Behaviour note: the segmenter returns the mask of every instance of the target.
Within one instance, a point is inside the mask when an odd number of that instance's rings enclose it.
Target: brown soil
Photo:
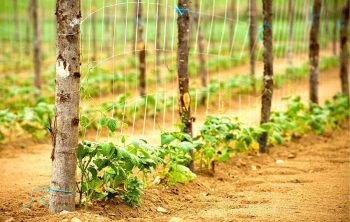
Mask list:
[[[84,221],[113,221],[121,219],[125,221],[168,221],[174,216],[190,221],[349,221],[349,174],[350,168],[349,125],[340,128],[323,136],[311,134],[280,146],[273,147],[270,153],[265,155],[245,154],[238,155],[227,162],[217,164],[215,176],[201,175],[193,182],[187,185],[179,185],[174,187],[152,186],[147,188],[143,197],[143,204],[141,208],[131,208],[117,202],[103,203],[96,203],[90,207],[88,211],[81,209],[76,212],[62,215],[48,215],[47,207],[34,203],[30,211],[22,209],[22,204],[29,200],[27,192],[33,188],[46,184],[50,176],[49,163],[49,150],[45,146],[42,151],[13,158],[1,158],[0,203],[0,222],[12,218],[16,221],[59,221],[76,217]],[[167,213],[156,212],[158,207],[166,208]]]

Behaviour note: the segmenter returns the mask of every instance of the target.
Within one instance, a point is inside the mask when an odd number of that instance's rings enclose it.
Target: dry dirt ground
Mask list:
[[[1,158],[0,221],[4,221],[11,218],[15,221],[61,221],[75,217],[85,221],[168,221],[175,216],[187,221],[349,221],[349,180],[350,166],[349,125],[346,124],[335,131],[322,136],[310,134],[296,140],[271,148],[270,153],[265,155],[248,154],[241,154],[224,163],[218,163],[215,176],[201,175],[193,182],[187,185],[179,185],[174,187],[152,186],[146,189],[143,198],[143,206],[139,208],[131,208],[117,202],[103,203],[96,203],[87,210],[81,209],[74,213],[59,215],[49,215],[46,207],[35,203],[30,211],[22,209],[22,204],[29,200],[26,193],[33,187],[44,184],[49,176],[49,169],[45,168],[46,158],[42,160],[32,157],[39,155],[44,158],[43,151],[30,153],[13,158]],[[166,209],[167,213],[161,213],[157,211],[158,206]],[[44,150],[44,154],[49,154],[48,150]],[[31,162],[34,158],[38,162]]]

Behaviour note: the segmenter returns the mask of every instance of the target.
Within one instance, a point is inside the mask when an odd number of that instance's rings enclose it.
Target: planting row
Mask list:
[[[10,140],[20,128],[34,136],[36,138],[42,140],[48,132],[49,123],[53,117],[54,108],[53,104],[53,96],[49,93],[41,93],[37,88],[26,85],[22,87],[2,88],[4,101],[3,107],[0,111],[0,141],[5,139],[5,131],[9,133]],[[127,93],[118,95],[113,102],[105,102],[100,105],[88,106],[84,107],[81,112],[81,118],[84,128],[100,129],[106,120],[119,119],[126,123],[131,123],[134,118],[142,118],[145,116],[153,117],[165,109],[172,109],[176,103],[176,98],[163,93],[151,94],[144,97],[138,97],[131,101],[131,95]],[[201,101],[203,98],[215,96],[219,92],[226,92],[232,90],[237,90],[241,93],[251,92],[253,89],[252,81],[255,81],[258,89],[261,89],[262,80],[260,77],[253,80],[246,75],[232,76],[228,80],[220,81],[213,79],[207,87],[190,91],[193,97],[192,102],[194,106],[202,105]],[[285,73],[275,75],[275,83],[276,87],[281,87],[287,81],[305,77],[308,73],[308,66],[305,64],[299,67],[291,67],[286,69]],[[334,67],[338,64],[338,59],[334,57],[321,58],[320,65],[320,71]],[[125,128],[125,124],[120,126]]]
[[[141,205],[140,195],[151,178],[155,184],[164,184],[173,185],[177,183],[187,183],[196,178],[195,174],[187,167],[191,160],[190,151],[194,152],[195,163],[198,172],[205,169],[215,173],[215,162],[229,160],[237,152],[251,152],[257,149],[262,134],[266,132],[269,136],[268,145],[279,144],[310,131],[314,131],[320,135],[328,129],[335,129],[339,123],[349,118],[348,98],[340,94],[336,94],[331,101],[327,101],[323,107],[310,103],[306,106],[299,97],[290,98],[287,110],[283,112],[272,112],[270,121],[260,126],[246,125],[231,117],[224,117],[208,116],[198,135],[192,138],[187,134],[181,132],[181,127],[179,132],[164,132],[160,135],[161,139],[160,145],[154,146],[144,140],[135,140],[127,144],[124,136],[120,138],[121,143],[81,141],[78,147],[78,164],[81,174],[80,180],[77,184],[77,189],[80,195],[80,205],[84,201],[87,207],[91,200],[105,200],[113,198],[119,198],[129,205]],[[113,135],[119,122],[115,120],[111,122],[106,121],[105,125]]]

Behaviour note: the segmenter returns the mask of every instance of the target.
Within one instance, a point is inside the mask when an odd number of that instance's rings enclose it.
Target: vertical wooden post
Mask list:
[[[333,20],[333,45],[332,43],[333,47],[333,55],[337,55],[337,27],[338,23],[337,25],[338,15],[338,0],[334,0],[333,17],[334,15]]]
[[[143,34],[144,35],[143,14],[143,8],[142,6],[143,2],[142,0],[138,0],[137,11],[137,32],[138,30],[137,37],[137,49],[139,57],[139,84],[140,96],[145,96],[146,94],[146,52],[144,40]]]
[[[32,0],[32,11],[33,23],[33,27],[34,33],[33,31],[34,37],[33,35],[34,47],[34,69],[35,73],[34,82],[34,86],[40,89],[41,87],[41,43],[39,26],[38,11],[38,7],[37,0]]]
[[[256,92],[255,75],[255,65],[256,57],[255,50],[257,42],[257,15],[256,4],[256,0],[249,0],[249,34],[250,48],[249,46],[250,52],[250,73],[251,77],[252,85],[254,92]]]
[[[52,178],[50,188],[49,212],[56,213],[65,210],[70,211],[74,211],[75,207],[76,170],[77,158],[78,137],[80,88],[80,30],[81,8],[80,0],[57,0],[56,5],[57,31],[56,56],[56,80],[55,117],[52,132],[53,141],[52,160]]]
[[[190,27],[190,19],[189,8],[190,10],[189,0],[178,0],[178,4],[177,8],[178,16],[177,20],[178,30],[178,41],[177,64],[178,73],[179,93],[179,112],[181,120],[183,124],[183,132],[188,134],[192,136],[192,127],[191,106],[191,98],[189,92],[189,86],[188,65],[189,49]],[[191,154],[192,160],[189,166],[192,171],[194,170],[193,153],[192,151]]]
[[[294,35],[294,20],[295,2],[292,0],[288,0],[288,7],[289,27],[288,44],[287,58],[288,64],[289,66],[293,66],[293,59]]]
[[[268,122],[270,118],[271,107],[272,103],[273,91],[274,84],[273,79],[273,44],[272,39],[273,41],[272,34],[272,0],[263,0],[263,15],[264,27],[263,32],[264,40],[263,38],[264,50],[264,64],[263,83],[262,100],[261,115],[261,119],[260,123],[262,124]],[[260,148],[259,149],[261,153],[267,152],[268,134],[264,132],[259,141]]]
[[[349,65],[349,54],[347,46],[348,38],[347,33],[348,35],[348,28],[350,9],[350,0],[346,0],[345,6],[344,7],[342,11],[342,17],[340,27],[340,73],[341,85],[342,93],[348,97],[348,105],[350,105],[349,88],[349,79],[348,75]]]
[[[309,69],[310,75],[309,80],[310,92],[310,100],[314,103],[318,104],[318,78],[319,72],[318,68],[319,58],[319,32],[320,22],[321,4],[321,0],[314,0],[312,18],[312,24],[310,32],[309,53]]]

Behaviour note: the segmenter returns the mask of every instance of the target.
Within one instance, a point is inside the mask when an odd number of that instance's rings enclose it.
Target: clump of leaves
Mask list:
[[[39,102],[36,106],[32,107],[28,107],[24,108],[21,112],[14,112],[7,110],[0,110],[0,141],[3,141],[5,139],[5,135],[4,131],[9,132],[9,136],[11,139],[13,133],[19,129],[21,129],[31,134],[35,138],[42,140],[48,133],[47,127],[49,126],[49,122],[53,115],[54,109],[54,105],[43,102]]]
[[[168,184],[173,185],[177,183],[182,183],[186,184],[196,178],[196,175],[187,167],[191,160],[189,152],[195,148],[195,145],[193,144],[191,136],[185,133],[179,132],[165,132],[161,134],[161,145],[159,149],[159,156],[162,160],[162,168],[160,174],[160,178],[167,182]]]
[[[272,112],[270,121],[280,128],[283,136],[289,138],[294,135],[298,134],[302,134],[308,131],[312,130],[319,134],[324,133],[327,128],[335,128],[339,122],[344,120],[349,117],[348,101],[347,97],[339,93],[334,96],[332,101],[326,101],[324,106],[320,106],[316,104],[310,102],[308,108],[303,104],[300,97],[294,97],[286,98],[289,102],[287,110],[284,112]]]
[[[324,133],[327,128],[332,128],[332,129],[336,128],[337,124],[345,119],[349,118],[349,108],[348,103],[349,101],[347,97],[339,93],[332,98],[332,101],[326,101],[324,106],[322,107],[316,104],[310,103],[310,110],[306,124],[307,123],[314,130],[319,134]]]
[[[234,132],[238,127],[238,123],[232,122],[229,117],[223,117],[221,118],[213,116],[208,116],[203,126],[200,131],[200,134],[195,138],[196,142],[197,155],[199,159],[200,163],[200,170],[203,166],[214,172],[214,160],[226,160],[230,158],[229,154],[232,150],[232,146],[231,141],[237,138]]]
[[[0,142],[4,140],[5,138],[5,134],[4,130],[11,131],[15,127],[14,123],[16,123],[17,115],[7,110],[0,110]]]
[[[225,116],[224,117],[208,116],[203,126],[200,131],[200,134],[194,139],[197,151],[197,157],[200,163],[200,170],[203,166],[214,173],[215,161],[227,161],[232,153],[245,152],[249,152],[253,149],[256,148],[262,133],[266,132],[270,137],[270,143],[282,143],[282,137],[280,133],[281,130],[272,123],[265,123],[258,127],[249,125],[242,123],[235,119]]]
[[[85,205],[87,206],[90,200],[104,200],[113,198],[119,196],[126,204],[139,206],[141,203],[140,194],[143,192],[142,187],[144,183],[135,173],[135,169],[142,173],[144,177],[156,167],[158,159],[157,156],[157,152],[143,140],[137,140],[127,145],[122,141],[124,145],[119,145],[109,142],[96,143],[87,141],[81,142],[78,147],[78,153],[77,157],[78,161],[78,166],[81,172],[81,178],[79,183],[78,181],[78,191],[80,195],[80,204],[82,204],[82,199],[85,195]]]
[[[20,125],[24,130],[32,135],[36,138],[41,140],[45,138],[45,137],[48,133],[47,127],[50,125],[49,121],[53,118],[54,112],[54,105],[43,102],[39,102],[34,108],[25,108],[21,114],[19,115],[20,117]]]
[[[273,123],[280,128],[284,137],[289,139],[294,135],[303,134],[308,128],[306,124],[305,126],[305,123],[308,117],[304,114],[308,112],[308,110],[302,102],[300,97],[286,97],[288,98],[284,98],[284,100],[288,100],[288,104],[287,109],[285,112],[271,112],[271,115],[270,122]]]
[[[320,60],[319,64],[319,68],[321,71],[324,70],[336,67],[339,65],[339,60],[338,56],[330,56],[328,57],[321,57]]]
[[[332,127],[333,128],[340,122],[345,120],[349,118],[350,114],[349,107],[349,98],[346,96],[340,93],[337,93],[334,97],[333,95],[332,101],[326,101],[324,107],[324,108],[329,110],[330,114],[330,124]]]

